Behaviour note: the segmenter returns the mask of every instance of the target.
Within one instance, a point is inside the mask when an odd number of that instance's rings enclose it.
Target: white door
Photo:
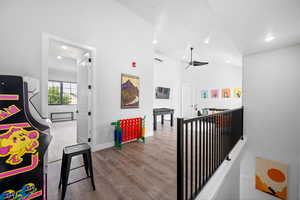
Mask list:
[[[82,61],[78,64],[77,68],[77,142],[80,143],[89,143],[91,138],[91,127],[92,129],[91,123],[92,119],[91,115],[94,113],[91,113],[91,106],[92,92],[91,83],[91,76],[92,64],[91,59],[86,59],[86,61]]]
[[[181,98],[182,104],[181,111],[182,117],[187,118],[191,118],[193,115],[193,106],[192,95],[193,95],[192,91],[193,91],[191,86],[187,85],[183,85],[182,88]]]

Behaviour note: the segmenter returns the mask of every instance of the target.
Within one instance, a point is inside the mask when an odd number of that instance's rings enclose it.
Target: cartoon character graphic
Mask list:
[[[13,190],[8,190],[6,191],[1,194],[0,195],[0,200],[14,200],[15,198],[15,191]]]
[[[37,191],[37,190],[34,184],[30,183],[27,184],[20,189],[20,190],[16,192],[16,195],[15,200],[22,200],[26,199],[31,195]]]
[[[24,154],[30,153],[32,154],[36,152],[36,149],[39,145],[38,139],[39,137],[39,132],[34,130],[32,131],[28,131],[22,128],[14,127],[13,125],[7,132],[0,136],[0,157],[4,157],[9,156],[9,157],[6,161],[6,163],[12,165],[16,165],[22,162],[24,158],[22,158]]]
[[[37,189],[33,183],[29,183],[25,185],[22,188],[16,192],[13,190],[8,190],[1,194],[0,196],[0,200],[25,200],[31,198],[29,197],[33,198],[32,197],[37,190]]]

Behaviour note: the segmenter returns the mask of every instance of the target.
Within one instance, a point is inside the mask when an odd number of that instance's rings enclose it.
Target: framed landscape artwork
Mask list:
[[[222,89],[222,98],[230,98],[231,96],[231,92],[230,88],[224,88],[226,89]]]
[[[284,200],[287,200],[288,194],[288,165],[283,163],[278,162],[257,157],[256,160],[256,189],[274,196]]]
[[[219,98],[219,89],[212,89],[211,92],[211,98]]]
[[[121,77],[121,108],[124,109],[135,108],[139,108],[139,102],[140,82],[139,77],[131,75],[126,74],[122,74]]]

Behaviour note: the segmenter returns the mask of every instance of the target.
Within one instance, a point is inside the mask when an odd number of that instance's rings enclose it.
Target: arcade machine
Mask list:
[[[46,154],[48,146],[50,143],[49,126],[42,124],[32,117],[29,107],[27,83],[23,81],[22,77],[16,76],[8,76],[0,75],[0,200],[47,200],[47,179],[46,170],[47,158]]]

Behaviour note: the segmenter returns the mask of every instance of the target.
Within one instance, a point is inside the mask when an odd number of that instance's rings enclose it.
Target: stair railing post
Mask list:
[[[183,180],[184,182],[183,174],[184,166],[183,153],[183,129],[184,119],[182,118],[178,118],[177,121],[177,200],[183,200],[184,198],[184,191]]]

